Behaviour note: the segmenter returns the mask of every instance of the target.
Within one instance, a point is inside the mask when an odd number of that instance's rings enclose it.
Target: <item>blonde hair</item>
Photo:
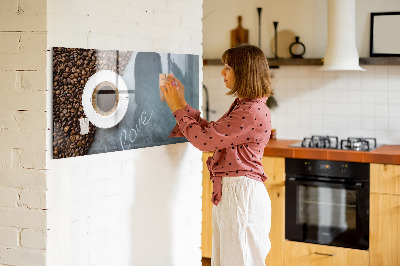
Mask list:
[[[223,63],[228,65],[233,69],[235,77],[235,83],[233,88],[226,94],[229,95],[233,95],[240,98],[250,98],[252,99],[262,97],[268,97],[273,95],[269,70],[268,62],[262,50],[255,46],[251,45],[241,45],[230,49],[229,49],[224,52],[221,59]]]

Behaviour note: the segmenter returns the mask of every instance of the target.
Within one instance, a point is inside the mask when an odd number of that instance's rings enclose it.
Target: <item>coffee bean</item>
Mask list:
[[[53,53],[53,158],[65,158],[73,156],[79,156],[87,154],[91,143],[93,142],[95,130],[95,126],[89,123],[89,133],[85,135],[80,135],[80,126],[79,119],[85,117],[82,105],[82,93],[86,83],[92,75],[101,70],[112,70],[122,75],[125,68],[131,56],[131,52],[102,51],[90,49],[68,48],[54,48]]]

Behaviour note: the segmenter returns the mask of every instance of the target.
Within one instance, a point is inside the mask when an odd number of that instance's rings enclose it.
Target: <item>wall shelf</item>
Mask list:
[[[323,58],[279,58],[277,59],[273,58],[269,58],[268,61],[271,68],[276,68],[280,66],[309,65],[323,65]],[[359,59],[360,65],[400,65],[400,57],[368,57]],[[206,66],[219,65],[223,65],[220,59],[203,59],[203,65]]]
[[[400,57],[368,57],[366,58],[360,58],[360,61],[359,61],[361,65],[400,65]]]
[[[277,58],[279,59],[272,58],[268,58],[268,63],[271,68],[278,67],[282,65],[322,65],[322,59],[320,58]],[[214,65],[222,65],[222,63],[220,59],[205,59],[204,58],[203,63],[204,66],[209,65],[209,66]]]
[[[291,65],[291,66],[296,65],[323,65],[322,58],[279,58],[277,59],[273,58],[269,58],[268,60],[270,67],[288,66]]]

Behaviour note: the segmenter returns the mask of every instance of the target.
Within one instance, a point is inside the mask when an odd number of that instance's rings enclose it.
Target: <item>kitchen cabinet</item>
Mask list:
[[[271,228],[269,236],[271,243],[271,248],[266,258],[266,266],[283,265],[284,236],[285,232],[284,224],[284,205],[285,191],[284,186],[281,186],[265,184],[271,201]]]
[[[265,185],[279,185],[284,186],[285,182],[285,158],[281,157],[264,156],[261,161],[262,162],[264,171],[268,178],[265,182]]]
[[[378,164],[370,164],[371,191],[370,198],[370,266],[381,265],[400,265],[400,183],[400,165]]]
[[[270,238],[272,246],[270,251],[266,259],[266,265],[283,265],[283,261],[284,225],[284,182],[285,178],[284,171],[284,164],[285,162],[283,157],[263,157],[262,161],[265,173],[269,177],[265,183],[266,187],[271,200],[272,210],[272,216]],[[203,155],[203,179],[202,208],[202,257],[210,258],[212,254],[212,205],[211,201],[212,189],[212,184],[210,181],[210,176],[206,164],[207,158],[213,154],[210,152],[205,152]]]
[[[283,264],[286,266],[314,266],[318,265],[329,266],[345,265],[358,266],[364,266],[369,265],[369,255],[368,251],[353,249],[338,247],[321,245],[289,241],[286,240],[284,244],[285,259]]]
[[[370,163],[370,189],[371,193],[387,194],[394,195],[400,195],[400,165],[384,164],[380,164]]]
[[[400,196],[396,195],[374,194],[371,194],[370,203],[371,201],[370,219],[370,242],[371,266],[380,265],[391,266],[400,265],[400,241],[399,243],[400,235]]]
[[[282,157],[270,157],[264,156],[262,159],[263,168],[268,178],[264,183],[267,189],[271,202],[271,228],[269,236],[271,243],[271,249],[266,258],[266,266],[279,265],[283,265],[283,258],[285,227],[285,186],[284,188],[285,180],[285,159]]]
[[[400,145],[384,145],[370,152],[348,151],[343,150],[309,149],[302,149],[289,146],[289,145],[300,141],[297,140],[276,140],[269,143],[264,153],[265,157],[279,156],[289,158],[300,158],[330,160],[358,162],[370,163],[370,238],[368,251],[327,246],[284,240],[282,251],[284,255],[283,261],[275,258],[276,262],[275,265],[341,265],[345,266],[350,265],[383,266],[400,265],[400,159]],[[315,254],[314,252],[328,254],[336,254],[332,257]],[[269,180],[274,180],[273,175]],[[284,231],[282,231],[282,237],[284,237]]]
[[[400,265],[400,220],[400,165],[370,163],[370,246],[369,251],[305,243],[285,240],[285,157],[264,156],[262,162],[268,178],[265,184],[271,199],[272,209],[272,216],[270,238],[272,245],[271,249],[266,259],[266,265],[340,265],[368,265],[372,266],[385,265]],[[212,193],[212,184],[209,179],[209,173],[205,163],[208,157],[212,156],[212,152],[204,152],[203,157],[203,204],[202,209],[203,213],[202,230],[202,257],[211,258],[212,248],[212,204],[210,200]]]
[[[201,237],[202,247],[202,257],[211,258],[212,252],[212,207],[213,205],[211,201],[212,191],[212,183],[210,180],[210,175],[206,163],[208,157],[214,154],[210,152],[204,152],[202,156],[203,166],[203,179],[202,184],[203,188],[202,197],[202,233]]]

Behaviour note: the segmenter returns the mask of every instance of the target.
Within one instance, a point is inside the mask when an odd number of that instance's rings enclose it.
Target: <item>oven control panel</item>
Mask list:
[[[322,176],[340,178],[344,178],[369,179],[369,163],[348,162],[338,161],[316,160],[298,159],[286,158],[286,162],[285,166],[286,170],[286,174],[304,176]]]
[[[328,163],[322,163],[318,164],[319,170],[322,173],[330,173],[332,171],[332,167],[331,163],[327,162]]]

